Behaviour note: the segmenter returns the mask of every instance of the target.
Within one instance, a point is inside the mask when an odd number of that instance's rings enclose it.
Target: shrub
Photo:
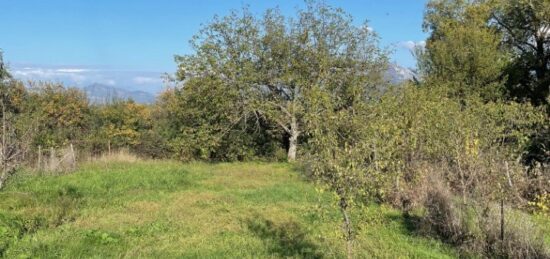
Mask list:
[[[505,208],[504,227],[504,240],[501,242],[500,217],[500,208],[497,206],[491,206],[489,210],[488,214],[483,225],[484,229],[486,248],[485,254],[497,257],[506,258],[550,258],[550,252],[544,242],[544,237],[540,227],[535,223],[530,215],[517,211],[512,211],[508,208]]]
[[[468,204],[463,203],[449,192],[440,187],[428,193],[425,202],[425,214],[421,221],[420,232],[424,234],[437,235],[443,240],[459,247],[464,254],[474,256],[482,255],[487,257],[510,258],[550,258],[550,252],[545,245],[543,237],[539,227],[533,221],[530,216],[524,213],[512,210],[508,207],[504,207],[504,224],[502,225],[501,207],[494,203],[486,205],[472,203]],[[503,233],[501,227],[504,227]]]
[[[550,193],[545,192],[541,194],[536,196],[534,201],[530,202],[529,203],[530,206],[532,210],[535,214],[548,215],[550,216]]]
[[[426,214],[423,223],[428,231],[439,236],[446,241],[455,244],[464,243],[467,238],[467,230],[463,228],[464,226],[464,219],[458,208],[456,208],[456,204],[453,200],[452,194],[442,189],[437,189],[429,192],[426,198],[425,204]]]

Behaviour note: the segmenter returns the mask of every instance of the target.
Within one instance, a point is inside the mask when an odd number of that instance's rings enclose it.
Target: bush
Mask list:
[[[550,193],[545,192],[535,197],[534,201],[530,202],[529,203],[529,207],[530,205],[531,209],[535,214],[544,215],[550,216]]]
[[[456,208],[456,204],[453,200],[452,194],[442,189],[436,189],[429,192],[426,198],[425,204],[426,214],[423,221],[423,225],[427,228],[423,229],[432,234],[436,234],[446,241],[453,244],[459,244],[465,242],[468,238],[468,230],[464,229],[465,221],[466,220],[461,213],[460,209]]]
[[[423,234],[437,235],[443,240],[459,247],[465,255],[505,258],[550,258],[550,251],[545,246],[544,239],[539,227],[533,221],[529,215],[505,207],[504,226],[504,237],[501,232],[501,208],[495,203],[484,205],[471,203],[467,204],[454,197],[451,193],[439,187],[428,193],[425,202],[425,214],[421,221],[420,230]]]
[[[540,227],[535,223],[530,215],[517,211],[512,211],[508,208],[505,208],[504,242],[501,242],[500,218],[500,209],[496,206],[492,206],[489,210],[488,216],[484,225],[485,241],[487,248],[485,253],[493,256],[505,258],[550,258],[550,252],[544,242],[544,237]]]

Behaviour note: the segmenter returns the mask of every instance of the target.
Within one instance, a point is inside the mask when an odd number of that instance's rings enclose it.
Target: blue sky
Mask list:
[[[247,3],[252,11],[259,14],[268,8],[278,6],[286,15],[292,15],[296,8],[305,5],[301,0],[262,1],[240,0],[134,0],[130,1],[104,0],[85,1],[81,0],[3,0],[0,10],[0,22],[2,26],[0,36],[0,47],[14,75],[19,78],[59,81],[78,86],[83,86],[95,82],[111,85],[117,87],[157,92],[162,86],[161,73],[175,71],[174,54],[188,54],[192,52],[187,41],[200,29],[200,25],[208,22],[215,14],[224,15],[232,9],[238,9]],[[392,60],[402,66],[413,67],[415,63],[409,49],[416,44],[421,44],[426,37],[421,28],[425,0],[327,0],[330,5],[340,7],[352,14],[358,24],[368,18],[370,26],[381,36],[381,45],[393,49]]]

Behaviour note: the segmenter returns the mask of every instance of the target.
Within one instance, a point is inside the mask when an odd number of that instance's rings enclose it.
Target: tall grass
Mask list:
[[[107,152],[100,154],[102,155],[94,156],[90,156],[85,159],[88,162],[109,163],[110,162],[123,162],[132,163],[137,162],[143,159],[132,153],[127,149],[118,149],[118,150],[111,152]]]

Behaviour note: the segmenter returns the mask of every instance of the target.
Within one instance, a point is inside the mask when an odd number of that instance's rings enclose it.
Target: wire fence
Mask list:
[[[76,169],[77,161],[77,157],[73,143],[66,146],[61,148],[55,149],[52,147],[44,149],[39,145],[36,155],[36,163],[34,166],[35,170],[48,174],[72,171]]]

